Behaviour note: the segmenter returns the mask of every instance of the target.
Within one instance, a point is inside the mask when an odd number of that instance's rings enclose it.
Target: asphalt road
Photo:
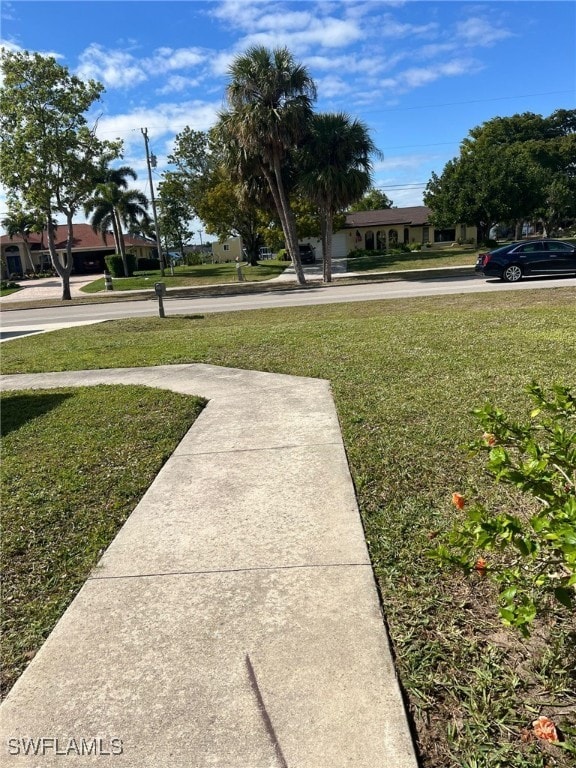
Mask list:
[[[249,310],[255,309],[376,300],[390,300],[423,296],[452,295],[481,292],[504,291],[576,286],[576,278],[553,278],[529,279],[512,285],[474,275],[461,275],[453,277],[401,279],[393,281],[346,285],[335,283],[328,286],[318,284],[299,290],[279,290],[254,294],[226,296],[173,298],[167,297],[164,302],[166,316],[174,315]],[[158,300],[152,296],[150,300],[73,306],[62,305],[49,308],[3,311],[0,320],[0,339],[5,340],[19,336],[67,327],[129,317],[158,316]]]

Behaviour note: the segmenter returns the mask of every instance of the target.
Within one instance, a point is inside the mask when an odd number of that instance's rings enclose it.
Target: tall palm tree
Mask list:
[[[129,269],[127,261],[123,226],[132,227],[136,222],[148,220],[147,208],[148,204],[147,197],[139,191],[127,189],[126,175],[130,175],[135,179],[137,174],[127,166],[116,170],[108,169],[108,180],[97,184],[93,195],[84,202],[84,211],[86,216],[92,214],[90,222],[94,231],[101,233],[105,242],[107,232],[111,229],[113,233],[116,250],[121,256],[123,265],[124,275],[129,277]]]
[[[255,162],[270,188],[299,283],[304,283],[305,279],[300,261],[295,220],[284,184],[282,170],[288,157],[306,135],[312,112],[312,103],[316,96],[316,88],[308,71],[304,66],[297,64],[287,48],[268,49],[262,46],[253,46],[234,60],[229,70],[231,80],[226,90],[228,110],[220,113],[220,121],[224,134],[234,140],[236,147],[233,157],[245,156],[248,167]]]
[[[380,154],[370,137],[368,128],[364,123],[343,113],[322,113],[313,115],[307,139],[299,154],[299,185],[303,194],[317,206],[320,214],[323,257],[324,281],[329,283],[332,278],[332,246],[333,218],[336,213],[343,210],[360,198],[370,188],[372,181],[371,175],[372,167],[371,156]]]

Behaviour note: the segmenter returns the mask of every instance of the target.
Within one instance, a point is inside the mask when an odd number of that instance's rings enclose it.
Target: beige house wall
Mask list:
[[[347,239],[348,251],[359,250],[370,249],[377,250],[391,248],[396,244],[421,244],[430,243],[436,248],[450,247],[459,240],[464,241],[471,239],[476,243],[477,239],[477,227],[468,225],[455,225],[455,239],[436,243],[435,236],[436,229],[432,226],[417,225],[417,226],[392,225],[390,226],[378,226],[360,227],[345,230]]]
[[[238,257],[241,259],[243,258],[242,241],[240,237],[233,237],[235,238],[230,238],[223,242],[212,243],[212,251],[213,263],[221,263],[233,261]]]

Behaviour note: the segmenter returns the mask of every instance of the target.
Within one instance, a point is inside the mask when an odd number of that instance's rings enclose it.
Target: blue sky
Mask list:
[[[187,125],[200,131],[210,127],[223,104],[228,65],[234,56],[251,45],[287,46],[309,69],[318,86],[317,111],[343,110],[365,122],[385,158],[375,164],[375,183],[399,206],[422,204],[422,192],[433,171],[440,174],[446,162],[458,154],[459,144],[471,128],[491,118],[529,111],[549,116],[557,108],[573,109],[576,105],[576,4],[572,2],[389,2],[371,0],[276,2],[244,0],[209,2],[189,0],[2,1],[1,39],[4,46],[50,54],[76,74],[100,80],[107,89],[98,107],[100,136],[124,140],[125,161],[138,172],[138,185],[148,193],[142,128],[148,128],[151,148],[159,159],[154,181],[158,182],[175,135]]]

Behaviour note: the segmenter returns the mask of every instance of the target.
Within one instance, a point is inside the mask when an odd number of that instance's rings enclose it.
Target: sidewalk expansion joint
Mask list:
[[[303,443],[276,445],[250,448],[232,448],[217,450],[193,451],[187,452],[181,451],[174,453],[170,456],[169,460],[176,460],[182,458],[187,458],[197,456],[210,456],[234,453],[246,453],[275,451],[308,448],[314,448],[328,446],[340,446],[342,442],[335,440],[330,441],[310,443]]]
[[[227,568],[206,570],[190,571],[172,571],[151,573],[135,574],[113,575],[92,575],[88,576],[87,581],[100,581],[164,577],[179,576],[216,575],[230,573],[271,572],[285,570],[337,568],[349,568],[366,567],[371,568],[371,562],[344,562],[340,563],[328,563],[300,564],[277,566],[257,566],[241,568]]]

